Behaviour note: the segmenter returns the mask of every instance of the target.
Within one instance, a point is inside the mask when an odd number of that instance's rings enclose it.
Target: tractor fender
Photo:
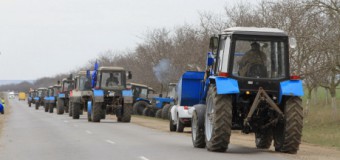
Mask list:
[[[65,94],[63,93],[59,93],[58,97],[61,98],[65,98]]]
[[[122,93],[124,99],[124,103],[132,104],[133,102],[133,97],[132,90],[123,90]]]
[[[303,96],[304,94],[302,80],[288,80],[280,82],[280,88],[279,103],[281,103],[282,97],[283,96]]]
[[[104,91],[103,90],[99,90],[95,89],[94,91],[93,89],[93,98],[94,102],[104,102]]]
[[[149,105],[151,103],[150,100],[142,98],[138,98],[137,97],[136,102],[140,101],[144,101],[148,103]]]
[[[240,93],[238,84],[237,80],[231,78],[225,77],[219,77],[211,76],[210,79],[211,80],[213,79],[215,81],[217,92],[217,94],[236,94]]]
[[[175,105],[173,105],[170,110],[171,115],[170,120],[171,118],[174,122],[174,125],[177,124],[178,119],[177,114],[177,106]]]

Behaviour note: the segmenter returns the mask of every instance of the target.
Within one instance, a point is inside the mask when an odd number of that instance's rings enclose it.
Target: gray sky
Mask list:
[[[137,43],[141,41],[140,37],[148,30],[163,27],[172,28],[185,23],[190,24],[198,24],[199,20],[198,11],[210,11],[216,13],[223,13],[226,2],[230,3],[232,0],[0,0],[0,62],[1,74],[0,79],[5,80],[13,80],[34,79],[46,76],[52,76],[56,74],[68,72],[87,63],[91,59],[95,58],[98,54],[107,50],[120,50],[133,49]]]

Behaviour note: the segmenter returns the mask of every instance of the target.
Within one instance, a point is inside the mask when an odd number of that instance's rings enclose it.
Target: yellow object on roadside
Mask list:
[[[24,92],[19,92],[18,97],[19,97],[19,101],[22,100],[26,100],[26,93]]]

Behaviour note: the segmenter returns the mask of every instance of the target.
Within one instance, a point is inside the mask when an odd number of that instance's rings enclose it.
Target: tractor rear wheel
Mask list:
[[[149,104],[147,102],[143,101],[140,101],[136,102],[133,106],[133,113],[136,115],[143,115],[143,111]]]
[[[57,114],[63,114],[64,112],[64,100],[60,99],[58,99],[57,104]]]
[[[94,102],[92,106],[91,115],[92,122],[100,122],[100,121],[102,117],[102,111],[103,113],[102,108],[102,103],[100,102]]]
[[[39,103],[35,103],[35,109],[38,110],[39,108]]]
[[[79,117],[80,108],[80,104],[78,103],[73,103],[73,105],[72,110],[73,108],[72,113],[72,118],[75,119],[79,119],[80,115]]]
[[[45,112],[48,112],[49,108],[49,104],[47,103],[45,103],[44,110],[45,108]]]
[[[169,115],[168,117],[169,114],[168,114],[171,108],[171,105],[169,104],[168,104],[164,105],[164,107],[162,109],[162,113],[161,118],[164,119],[169,119]]]
[[[299,148],[299,146],[301,142],[302,131],[303,125],[303,111],[302,102],[301,98],[297,97],[285,97],[286,101],[283,101],[284,105],[283,107],[284,109],[284,118],[283,122],[279,122],[274,129],[274,141],[275,151],[280,152],[288,153],[292,154],[296,154]]]
[[[216,87],[212,85],[209,89],[207,96],[207,101],[206,99],[207,104],[205,116],[205,128],[206,144],[208,151],[219,152],[224,152],[227,150],[230,140],[231,131],[232,115],[232,99],[231,95],[220,95],[216,93]]]
[[[31,103],[30,102],[28,103],[29,107],[31,107]]]
[[[155,117],[157,118],[161,118],[162,116],[162,109],[158,109],[156,112]]]
[[[73,103],[69,101],[69,116],[72,117],[73,115]]]
[[[204,105],[197,105],[196,107],[195,105],[195,109],[193,112],[191,125],[192,129],[191,128],[192,136],[192,140],[194,147],[199,148],[205,148],[206,144],[205,140],[204,125],[204,121],[205,111],[206,109]]]
[[[272,128],[268,128],[270,129],[267,129],[263,131],[261,131],[255,132],[255,143],[257,148],[260,149],[266,149],[270,148],[270,147],[272,143],[273,137],[273,133]]]
[[[150,116],[150,112],[151,110],[150,109],[146,107],[147,108],[144,108],[142,113],[143,113],[144,116]]]
[[[127,104],[125,104],[123,110],[122,109],[123,114],[122,112],[121,122],[130,122],[131,120],[132,106]]]
[[[54,108],[54,104],[49,104],[49,113],[53,113]]]

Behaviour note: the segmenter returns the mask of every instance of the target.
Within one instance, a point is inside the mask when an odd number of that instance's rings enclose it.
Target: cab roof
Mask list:
[[[133,83],[127,83],[130,84],[132,86],[136,86],[143,87],[147,88],[148,86],[143,84]]]
[[[97,70],[101,71],[99,70],[112,71],[122,71],[126,70],[122,67],[98,67],[100,68]]]
[[[288,36],[287,33],[282,30],[275,28],[266,28],[248,27],[230,27],[232,28],[228,28],[223,31],[224,34],[233,34],[250,35],[259,35],[276,36]]]
[[[41,88],[36,89],[38,90],[47,90],[47,88],[41,87]]]

